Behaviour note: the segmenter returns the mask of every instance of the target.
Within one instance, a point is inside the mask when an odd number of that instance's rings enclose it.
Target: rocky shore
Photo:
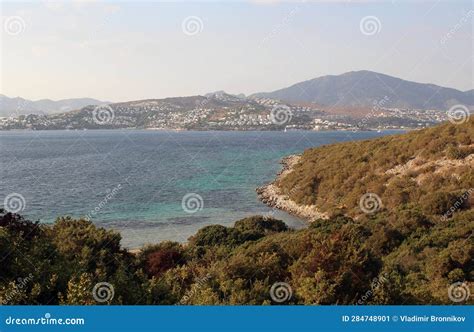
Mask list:
[[[266,185],[259,187],[256,189],[258,196],[262,202],[269,206],[282,210],[299,217],[305,219],[310,222],[318,218],[326,219],[328,218],[327,214],[320,212],[315,205],[302,205],[298,204],[292,200],[286,195],[282,193],[280,189],[277,185],[278,181],[286,176],[293,171],[293,167],[298,163],[301,157],[300,155],[291,155],[282,159],[281,163],[283,166],[281,171],[277,175],[276,179],[272,182]]]

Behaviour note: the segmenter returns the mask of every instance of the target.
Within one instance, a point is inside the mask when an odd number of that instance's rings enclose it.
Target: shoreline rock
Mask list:
[[[280,163],[283,165],[281,170],[277,174],[275,180],[268,184],[257,188],[256,191],[259,198],[263,203],[271,207],[279,209],[296,216],[304,219],[308,222],[312,222],[316,219],[327,219],[328,215],[318,210],[315,205],[300,205],[281,192],[280,188],[275,184],[293,171],[293,167],[298,163],[301,158],[301,155],[291,155],[282,159]]]

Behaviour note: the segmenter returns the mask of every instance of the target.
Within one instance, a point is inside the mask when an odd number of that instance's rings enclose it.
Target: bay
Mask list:
[[[305,226],[303,221],[280,211],[275,211],[261,203],[256,196],[256,187],[271,181],[279,170],[281,158],[289,154],[300,153],[307,148],[344,141],[365,139],[397,133],[402,131],[362,132],[336,131],[314,131],[212,132],[129,130],[86,130],[82,131],[18,131],[0,132],[1,202],[12,193],[20,194],[25,200],[20,213],[29,218],[51,224],[58,216],[89,217],[96,225],[121,231],[123,246],[132,248],[165,240],[184,242],[200,228],[212,224],[231,225],[238,219],[257,214],[270,215],[283,220],[290,226],[296,228]]]

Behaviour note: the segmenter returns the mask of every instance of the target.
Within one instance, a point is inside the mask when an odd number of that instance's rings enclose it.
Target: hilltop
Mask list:
[[[456,104],[462,104],[468,106],[474,106],[474,95],[471,90],[465,92],[450,88],[429,84],[413,82],[380,73],[365,70],[348,72],[340,75],[328,75],[297,83],[288,87],[271,92],[257,93],[252,96],[278,99],[290,102],[310,102],[331,108],[372,108],[375,101],[385,101],[383,106],[393,108],[446,110]]]

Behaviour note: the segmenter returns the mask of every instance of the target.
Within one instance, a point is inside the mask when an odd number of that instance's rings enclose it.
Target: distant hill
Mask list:
[[[150,99],[129,101],[98,106],[93,104],[71,110],[49,114],[30,114],[24,117],[8,118],[0,120],[0,130],[24,129],[39,130],[64,129],[104,129],[137,128],[181,130],[333,130],[341,129],[345,130],[415,128],[427,127],[447,120],[447,111],[430,111],[406,110],[401,113],[397,110],[378,108],[377,116],[366,118],[367,108],[334,108],[329,111],[313,103],[289,103],[270,98],[248,97],[218,91],[201,96],[172,97],[161,99]]]
[[[383,107],[393,107],[417,109],[426,109],[445,110],[456,104],[462,104],[468,106],[474,106],[474,94],[473,90],[465,92],[450,88],[442,87],[432,84],[426,84],[413,82],[379,73],[368,71],[353,71],[340,75],[330,75],[317,78],[295,84],[289,87],[270,92],[258,93],[252,96],[284,100],[288,102],[310,102],[325,106],[336,107],[372,107],[374,103],[384,100]]]
[[[208,97],[200,96],[174,97],[161,99],[151,99],[130,101],[110,104],[98,107],[94,105],[90,105],[71,111],[45,115],[28,115],[25,119],[4,124],[4,129],[107,129],[130,128],[174,129],[179,130],[234,129],[238,128],[253,129],[265,126],[270,129],[280,127],[271,121],[269,115],[272,105],[260,104],[258,100],[241,98],[221,92],[212,94]],[[309,123],[308,114],[311,112],[300,112],[296,111],[292,118],[292,123]],[[316,110],[315,114],[319,114]]]
[[[0,117],[5,117],[22,115],[33,114],[47,114],[65,112],[81,108],[90,105],[97,105],[108,104],[109,102],[102,101],[90,98],[77,98],[58,100],[56,101],[48,99],[43,99],[35,101],[29,100],[19,97],[12,98],[0,94]]]

